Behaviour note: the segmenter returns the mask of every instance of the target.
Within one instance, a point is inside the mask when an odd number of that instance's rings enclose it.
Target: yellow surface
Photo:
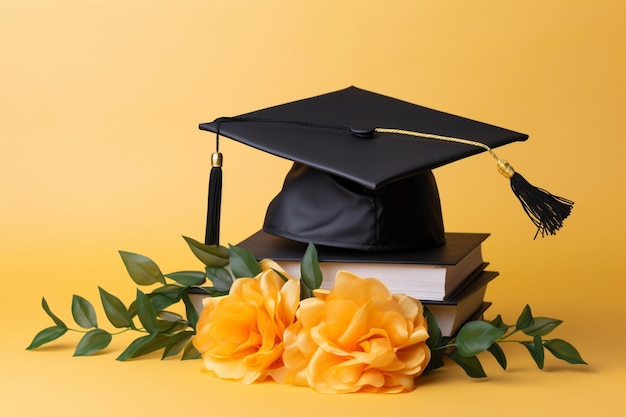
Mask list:
[[[626,289],[623,239],[626,235],[623,160],[626,10],[622,1],[377,1],[199,1],[1,0],[0,5],[0,139],[0,221],[1,269],[0,416],[211,415],[459,415],[620,415],[626,406],[623,389],[626,378],[624,293]],[[538,371],[522,347],[507,346],[511,367],[505,374],[486,358],[489,380],[472,381],[450,365],[423,379],[412,394],[322,396],[308,389],[265,384],[246,386],[214,379],[200,372],[200,363],[150,358],[121,364],[114,359],[131,339],[121,335],[103,354],[88,358],[71,358],[77,339],[72,335],[33,353],[24,350],[35,333],[51,323],[39,306],[44,295],[56,313],[70,323],[70,295],[77,293],[97,303],[97,285],[129,301],[135,291],[116,252],[120,249],[142,253],[157,261],[165,272],[198,267],[179,235],[203,238],[207,180],[213,136],[196,129],[199,122],[342,88],[352,85],[528,133],[531,140],[498,151],[533,183],[576,201],[574,213],[558,236],[533,240],[534,229],[486,154],[436,170],[448,231],[491,231],[484,255],[501,275],[487,290],[494,309],[513,321],[525,303],[530,303],[535,313],[565,320],[555,334],[575,344],[590,365],[576,368],[547,357],[546,370]],[[223,140],[224,167],[223,241],[235,243],[260,227],[267,203],[279,189],[288,163]]]

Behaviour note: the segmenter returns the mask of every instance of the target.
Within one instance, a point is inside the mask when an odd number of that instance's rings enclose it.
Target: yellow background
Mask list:
[[[99,0],[0,0],[0,218],[1,272],[0,416],[45,415],[238,415],[403,415],[466,414],[497,415],[615,415],[626,406],[623,391],[626,371],[624,235],[624,127],[626,8],[621,1],[387,1]],[[534,228],[486,154],[436,170],[447,230],[491,232],[484,254],[501,276],[487,290],[493,309],[513,322],[526,302],[536,314],[565,320],[555,335],[572,342],[591,365],[574,367],[547,356],[545,371],[538,371],[522,347],[506,346],[511,368],[503,373],[489,357],[484,360],[490,378],[479,382],[468,378],[452,364],[422,379],[416,391],[403,395],[320,395],[308,389],[265,384],[247,386],[213,379],[199,371],[199,361],[159,360],[155,357],[121,364],[114,359],[132,338],[120,335],[104,353],[91,358],[71,358],[78,336],[70,335],[34,353],[23,350],[37,331],[52,324],[39,305],[43,295],[56,313],[69,323],[71,294],[79,294],[99,305],[98,284],[128,302],[135,292],[117,253],[118,249],[142,253],[157,261],[165,272],[198,267],[180,235],[203,239],[209,162],[214,137],[197,129],[198,123],[347,87],[351,85],[527,133],[531,140],[498,150],[531,182],[576,201],[574,213],[557,236],[533,240]],[[222,243],[235,243],[260,228],[267,203],[279,189],[289,163],[225,140],[221,149],[225,153]]]

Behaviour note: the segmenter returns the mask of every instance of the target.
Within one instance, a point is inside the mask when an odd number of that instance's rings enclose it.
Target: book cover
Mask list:
[[[445,233],[446,242],[440,246],[429,248],[404,251],[382,252],[361,251],[352,249],[337,248],[320,245],[316,245],[320,262],[364,263],[390,263],[424,265],[452,266],[457,264],[471,252],[485,241],[489,235],[488,233]],[[258,259],[269,258],[276,260],[284,260],[301,261],[308,244],[280,237],[260,230],[236,245],[251,251]]]
[[[437,301],[423,300],[422,303],[433,315],[437,321],[444,337],[453,335],[466,322],[477,315],[483,313],[491,303],[484,303],[484,297],[486,292],[487,284],[492,280],[499,275],[496,271],[483,271],[480,275],[471,282],[461,291],[444,301]]]
[[[385,252],[371,252],[316,246],[320,265],[324,278],[322,288],[330,289],[333,285],[336,273],[340,270],[346,270],[363,277],[375,277],[384,282],[393,293],[403,293],[418,299],[445,300],[472,278],[478,275],[487,265],[483,260],[481,243],[490,235],[483,233],[446,233],[446,244],[437,247],[420,250]],[[290,275],[299,276],[300,262],[308,245],[259,231],[236,245],[252,252],[259,260],[266,258],[276,260]]]

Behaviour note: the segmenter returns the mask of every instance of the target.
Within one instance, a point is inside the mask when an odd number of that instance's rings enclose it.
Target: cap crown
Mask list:
[[[299,163],[295,163],[286,178],[281,192],[273,199],[268,208],[263,228],[266,232],[297,241],[310,242],[321,245],[371,251],[389,251],[414,249],[436,246],[444,243],[444,229],[439,196],[434,176],[430,171],[397,181],[376,190],[371,190],[363,186],[336,176],[324,173]]]

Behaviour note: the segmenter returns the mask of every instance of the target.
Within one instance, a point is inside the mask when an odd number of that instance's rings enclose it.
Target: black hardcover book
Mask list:
[[[487,286],[489,282],[499,275],[496,271],[484,271],[460,291],[444,301],[434,301],[426,300],[422,301],[423,305],[431,312],[436,319],[444,337],[454,335],[462,325],[480,313],[484,312],[491,303],[484,303],[484,298]]]
[[[332,288],[337,270],[346,270],[363,277],[375,277],[384,282],[392,293],[403,293],[417,299],[444,301],[482,272],[487,264],[483,260],[481,243],[490,235],[485,233],[446,233],[446,244],[432,248],[417,250],[385,252],[370,252],[317,245],[318,257],[324,278],[322,288]],[[307,244],[272,235],[263,231],[259,231],[236,245],[252,252],[257,259],[273,259],[291,275],[300,277],[300,262],[307,248]]]

